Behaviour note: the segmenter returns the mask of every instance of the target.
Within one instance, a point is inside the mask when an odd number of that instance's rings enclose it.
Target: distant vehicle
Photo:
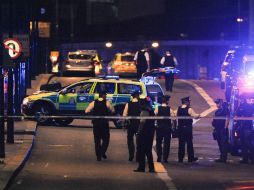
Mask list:
[[[246,85],[248,85],[247,80],[244,79],[247,79],[254,71],[254,49],[250,47],[240,47],[229,50],[227,53],[221,67],[221,88],[226,90],[225,91],[225,97],[228,103],[230,101],[231,93],[233,85],[233,83],[243,90],[242,88]],[[236,84],[241,83],[241,86]]]
[[[77,50],[79,51],[70,52],[68,53],[67,58],[62,64],[60,69],[63,74],[69,72],[75,72],[77,71],[88,72],[95,76],[96,75],[101,74],[103,65],[102,64],[100,57],[97,51],[95,50]]]
[[[164,94],[160,85],[151,78],[143,78],[142,81],[113,78],[108,76],[105,78],[94,78],[84,80],[70,85],[59,90],[60,85],[58,83],[52,84],[51,83],[48,89],[44,84],[41,89],[45,89],[25,98],[24,99],[22,105],[22,113],[25,115],[31,115],[36,116],[37,122],[41,124],[45,124],[49,123],[52,119],[46,118],[44,116],[58,115],[67,117],[55,119],[55,122],[61,125],[67,125],[73,121],[72,115],[84,115],[84,111],[87,107],[89,103],[98,98],[100,90],[106,90],[107,94],[107,99],[114,105],[117,115],[122,115],[125,104],[131,100],[131,94],[136,91],[140,92],[140,97],[143,98],[150,97],[154,107],[159,102]],[[114,121],[116,127],[120,127],[117,121]],[[52,91],[46,91],[46,89],[54,90]]]
[[[114,75],[112,74],[121,76],[126,75],[131,75],[136,76],[137,72],[136,66],[134,60],[134,55],[135,54],[126,52],[127,53],[119,53],[115,54],[114,58],[108,65],[108,69],[107,67],[108,73],[108,74],[112,75]]]
[[[222,80],[222,88],[225,87],[225,95],[226,99],[230,106],[229,131],[229,136],[230,150],[232,155],[240,155],[242,150],[240,138],[239,138],[243,128],[242,127],[240,122],[234,118],[237,114],[238,110],[240,107],[242,102],[247,102],[246,107],[241,108],[243,112],[249,113],[250,109],[252,109],[253,114],[249,116],[253,118],[254,110],[254,49],[250,48],[237,48],[228,51],[226,55],[225,59],[223,63],[221,73],[225,80]],[[252,130],[250,135],[254,143],[254,122],[252,121],[253,125]],[[224,86],[223,85],[224,81]]]

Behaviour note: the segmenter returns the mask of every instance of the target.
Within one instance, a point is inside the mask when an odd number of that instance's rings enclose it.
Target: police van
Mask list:
[[[222,65],[221,76],[222,74],[222,88],[225,87],[225,97],[229,105],[230,116],[229,117],[229,136],[230,150],[232,155],[240,155],[242,152],[242,143],[241,138],[245,138],[242,133],[245,133],[246,123],[248,123],[250,129],[248,132],[248,137],[250,141],[254,144],[254,123],[252,119],[251,119],[254,115],[254,49],[250,47],[241,47],[232,49],[227,52],[225,59]],[[250,119],[238,119],[235,117],[250,117]]]

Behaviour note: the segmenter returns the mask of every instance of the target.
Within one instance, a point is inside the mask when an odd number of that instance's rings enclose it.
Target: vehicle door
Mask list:
[[[94,90],[94,99],[97,99],[99,96],[99,92],[104,91],[106,91],[107,95],[107,100],[113,104],[111,105],[115,105],[116,103],[117,96],[116,91],[116,83],[112,82],[97,82],[95,87]]]
[[[132,94],[137,91],[138,91],[141,96],[142,92],[142,88],[141,86],[137,84],[125,83],[118,83],[117,88],[117,97],[116,104],[124,104],[128,103],[131,99],[131,94]]]
[[[88,91],[89,91],[89,86],[93,84],[92,83],[89,85],[88,82],[83,82],[85,83],[81,83],[75,84],[65,88],[61,91],[60,91],[58,99],[58,108],[60,113],[76,113],[80,110],[83,109],[84,112],[84,110],[88,104],[88,103],[92,101],[94,99],[90,96],[89,92],[87,93],[82,93]],[[85,88],[86,86],[87,88],[87,89]]]

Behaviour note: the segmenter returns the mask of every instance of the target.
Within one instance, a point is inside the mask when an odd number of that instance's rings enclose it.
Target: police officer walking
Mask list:
[[[157,162],[161,162],[161,158],[163,157],[163,161],[166,163],[168,163],[168,157],[170,152],[171,132],[172,127],[171,120],[172,119],[161,119],[156,121],[158,126],[156,129],[156,144],[157,158]],[[162,97],[162,102],[161,106],[155,108],[155,115],[160,116],[175,116],[175,114],[168,104],[170,98],[171,97],[166,95]],[[163,145],[163,152],[162,149],[162,143]]]
[[[184,158],[185,152],[185,144],[187,143],[188,162],[194,162],[198,160],[198,158],[196,157],[194,157],[193,140],[193,128],[192,123],[193,125],[193,119],[178,119],[178,128],[179,142],[178,161],[180,163],[182,163]],[[178,107],[177,112],[177,116],[190,116],[195,118],[199,118],[200,116],[200,114],[195,113],[195,112],[190,106],[190,101],[189,97],[185,97],[181,99],[182,103],[182,105]]]
[[[161,58],[160,64],[165,67],[171,67],[172,69],[176,67],[178,64],[176,59],[172,54],[170,51],[166,51],[165,55]],[[174,73],[170,72],[169,73],[165,73],[165,85],[166,91],[168,91],[172,92],[174,80]]]
[[[129,154],[129,161],[132,161],[134,158],[135,153],[135,149],[134,136],[136,135],[139,125],[140,121],[137,119],[131,119],[130,122],[127,127],[127,142]],[[139,97],[139,93],[140,92],[136,91],[132,94],[132,101],[126,104],[123,112],[123,116],[139,116],[141,111],[140,108]],[[136,156],[136,161],[137,159],[137,154]]]
[[[142,76],[142,74],[148,71],[150,71],[150,59],[148,51],[148,49],[146,46],[144,49],[137,51],[134,57],[134,60],[136,64],[137,72],[137,79],[140,79]]]
[[[240,163],[246,164],[250,162],[252,164],[254,164],[254,153],[253,134],[253,121],[251,120],[241,120],[239,121],[240,127],[239,125],[240,138],[242,153],[242,160],[240,160]],[[242,117],[252,117],[254,113],[254,110],[253,105],[248,104],[244,98],[237,111],[237,116]]]
[[[152,150],[153,141],[155,130],[155,124],[153,119],[141,119],[137,134],[137,144],[138,164],[138,168],[133,171],[136,172],[145,172],[145,161],[147,157],[147,159],[149,168],[149,172],[153,173],[155,172],[153,159]],[[146,116],[144,117],[150,116],[154,116],[154,113],[149,101],[142,99],[141,101],[140,99],[141,111],[140,116]]]
[[[220,158],[215,160],[215,162],[217,162],[226,163],[227,159],[228,146],[228,120],[226,119],[213,119],[212,124],[212,125],[214,128],[214,139],[218,141],[217,142],[219,147],[220,154]],[[215,102],[218,108],[215,113],[215,117],[224,117],[228,116],[228,112],[229,112],[227,107],[224,103],[222,99],[216,99]]]
[[[97,161],[101,161],[101,158],[107,159],[106,153],[109,143],[110,138],[109,127],[109,123],[108,119],[103,119],[95,118],[97,119],[93,119],[92,124],[93,122],[93,129],[95,146],[95,150],[97,158]],[[85,113],[90,113],[92,110],[94,116],[106,116],[110,114],[115,112],[114,108],[110,103],[110,102],[106,100],[106,91],[101,91],[99,94],[99,99],[96,100],[90,103],[85,111]]]

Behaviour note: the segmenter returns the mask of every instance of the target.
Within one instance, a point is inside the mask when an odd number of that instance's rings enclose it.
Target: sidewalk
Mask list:
[[[28,121],[24,120],[25,121],[18,121],[14,122],[14,129],[15,133],[14,138],[14,144],[10,144],[6,143],[5,146],[5,156],[4,163],[0,164],[0,190],[2,190],[7,189],[9,184],[15,177],[22,168],[30,154],[31,149],[32,149],[34,137],[36,132],[36,122],[32,121]]]

